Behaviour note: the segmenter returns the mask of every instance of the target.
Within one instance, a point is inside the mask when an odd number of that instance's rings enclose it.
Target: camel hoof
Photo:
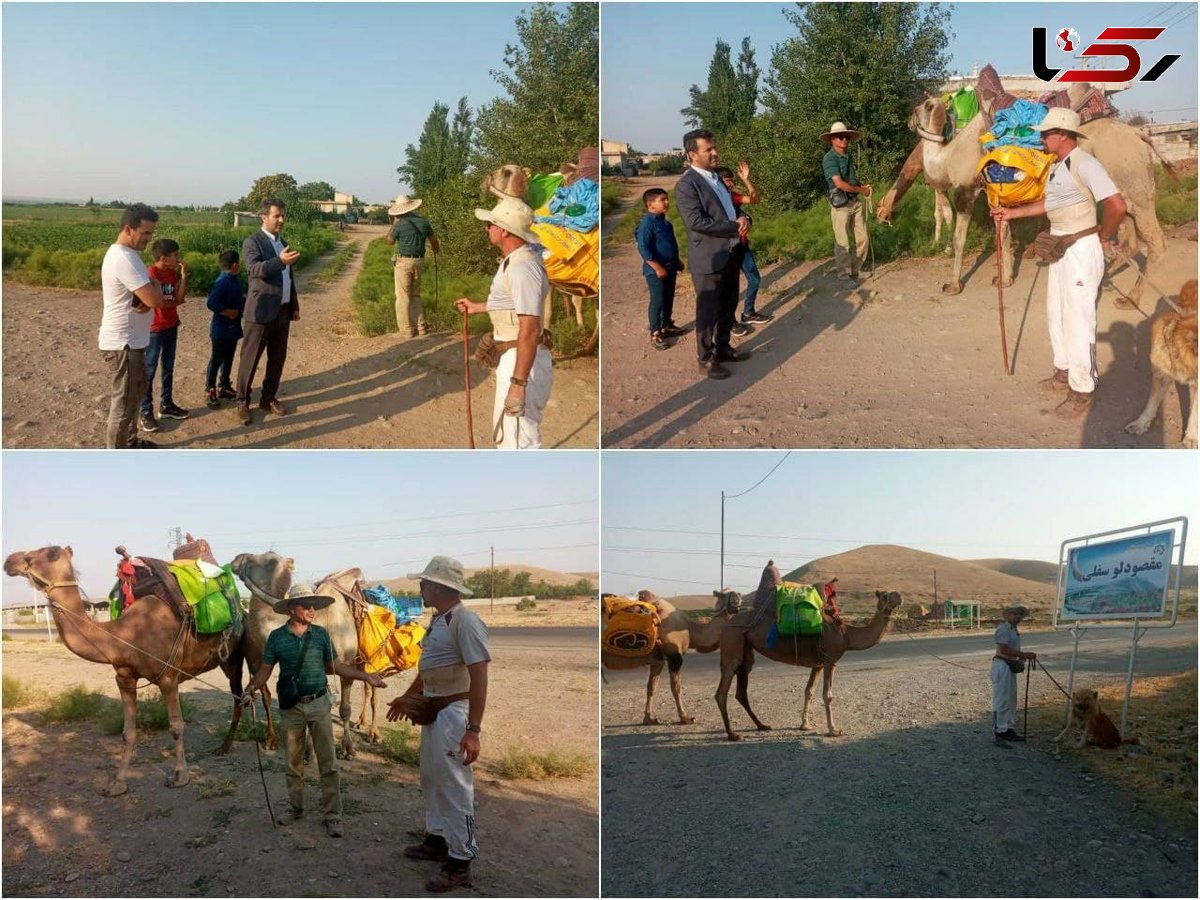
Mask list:
[[[687,725],[694,724],[696,718],[692,717],[684,717],[679,720],[679,724],[683,725]]]
[[[731,732],[727,733],[728,740],[738,742],[743,740],[742,736]]]
[[[104,787],[101,791],[102,795],[108,797],[115,797],[125,794],[128,790],[128,785],[123,781],[115,780]]]
[[[227,744],[222,744],[216,748],[212,751],[212,755],[219,756],[223,756],[228,754],[230,750],[230,746]]]
[[[826,736],[831,737],[838,737],[843,736],[843,731],[835,729],[828,732]]]
[[[270,752],[277,751],[278,743],[277,739],[272,737],[273,738],[268,738],[265,742],[265,749]]]
[[[1015,280],[1011,278],[1004,281],[1002,285],[1004,288],[1011,287]],[[991,280],[992,285],[996,286],[1000,284],[998,277],[993,276]]]
[[[187,771],[173,773],[167,778],[166,786],[173,788],[177,788],[185,786],[190,782],[190,777]]]
[[[803,731],[807,731],[811,730],[811,726],[806,723],[802,723],[797,730]]]
[[[660,723],[658,719],[649,715],[645,715],[641,724],[645,726],[654,725],[659,725]]]
[[[756,726],[758,731],[768,731],[772,730],[771,726],[761,723]]]
[[[961,293],[963,289],[961,282],[942,284],[942,293],[949,295],[956,295]]]

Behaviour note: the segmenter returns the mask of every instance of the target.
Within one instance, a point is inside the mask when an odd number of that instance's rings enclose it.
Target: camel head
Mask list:
[[[73,552],[69,546],[63,547],[55,545],[31,551],[17,551],[6,558],[4,565],[5,574],[15,577],[26,577],[36,587],[40,587],[39,583],[52,583],[74,580],[74,571],[72,562]]]
[[[714,590],[713,594],[716,599],[714,606],[715,613],[719,615],[723,614],[727,614],[731,615],[736,613],[740,610],[743,600],[742,596],[737,591],[730,589]]]
[[[923,136],[940,142],[944,140],[943,136],[947,113],[945,107],[938,97],[928,97],[918,105],[914,109],[908,120],[909,129]]]
[[[898,592],[888,592],[876,590],[877,602],[877,612],[882,614],[886,617],[890,617],[896,610],[900,608],[903,602],[901,596]]]
[[[291,585],[292,573],[294,569],[294,560],[280,555],[272,551],[260,554],[241,553],[237,555],[230,564],[231,570],[255,593],[273,598],[284,597]]]

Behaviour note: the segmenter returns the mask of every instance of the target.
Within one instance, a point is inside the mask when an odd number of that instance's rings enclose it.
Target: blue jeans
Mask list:
[[[214,390],[217,386],[218,372],[220,376],[220,387],[232,389],[231,378],[232,367],[239,338],[211,338],[212,351],[206,372],[206,390]]]
[[[145,352],[146,370],[146,391],[141,403],[141,414],[148,417],[153,413],[153,388],[155,373],[160,361],[162,365],[161,382],[161,406],[173,406],[173,374],[177,344],[178,326],[158,332],[152,332]]]
[[[747,245],[743,259],[742,270],[746,277],[746,290],[743,307],[743,315],[747,316],[756,312],[755,303],[761,280],[760,274],[753,253]]]
[[[660,278],[652,272],[644,275],[649,289],[649,329],[651,333],[659,331],[666,327],[672,320],[674,299],[676,287],[677,272],[671,269],[664,278]]]

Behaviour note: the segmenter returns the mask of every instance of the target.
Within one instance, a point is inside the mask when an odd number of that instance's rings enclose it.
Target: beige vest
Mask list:
[[[496,341],[512,342],[517,340],[519,333],[519,317],[515,310],[489,310],[488,314],[493,326],[493,336]],[[540,324],[543,330],[548,330],[552,309],[552,290],[548,289],[543,299],[543,311]],[[500,273],[505,292],[511,297],[512,295],[507,266],[503,266]],[[506,258],[510,261],[514,255],[523,251],[533,252],[528,243]]]
[[[1097,226],[1097,218],[1094,197],[1071,168],[1066,168],[1076,186],[1086,199],[1077,203],[1046,212],[1051,226],[1051,233],[1057,235],[1072,235]]]
[[[467,666],[461,663],[432,668],[417,668],[423,683],[423,695],[433,697],[442,697],[467,692],[470,688],[470,676]],[[448,630],[456,643],[460,618],[456,616],[449,621]]]

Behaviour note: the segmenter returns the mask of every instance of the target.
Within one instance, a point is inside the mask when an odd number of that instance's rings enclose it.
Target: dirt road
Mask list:
[[[826,738],[819,688],[812,713],[814,731],[798,730],[807,671],[757,659],[748,688],[754,711],[775,730],[757,733],[730,691],[729,708],[733,727],[745,740],[727,742],[715,702],[712,657],[688,655],[683,672],[686,707],[697,723],[677,726],[665,676],[660,682],[655,711],[663,725],[641,726],[646,677],[612,672],[602,690],[603,894],[615,896],[910,896],[1194,896],[1197,882],[1195,823],[1174,824],[1157,815],[1154,803],[1093,776],[1078,759],[1055,750],[1053,729],[1030,726],[1029,743],[997,747],[991,737],[988,653],[955,653],[951,638],[925,641],[943,660],[924,655],[886,659],[885,649],[905,639],[889,635],[882,644],[838,665],[833,719],[845,736]],[[1165,642],[1178,647],[1177,667],[1194,668],[1195,623]],[[1080,659],[1089,684],[1110,670],[1108,655],[1093,648]],[[1029,704],[1057,702],[1060,696],[1048,680],[1034,675]],[[1147,646],[1139,656],[1139,669],[1157,654]]]
[[[1020,262],[1016,283],[1004,291],[1008,344],[1014,375],[1003,374],[992,254],[965,259],[963,294],[951,297],[940,292],[952,269],[950,258],[905,259],[887,264],[851,291],[832,277],[832,260],[765,266],[757,307],[776,318],[734,344],[753,353],[750,360],[732,365],[733,376],[719,383],[699,377],[693,335],[686,335],[666,352],[652,350],[646,332],[646,290],[635,245],[626,241],[612,245],[604,257],[602,444],[606,447],[996,447],[1177,447],[1182,436],[1184,407],[1176,392],[1167,397],[1164,416],[1142,438],[1125,434],[1122,428],[1142,411],[1149,387],[1149,321],[1136,311],[1115,309],[1113,290],[1104,291],[1099,306],[1097,357],[1101,381],[1093,411],[1083,419],[1063,421],[1052,414],[1053,404],[1034,389],[1052,366],[1045,316],[1046,272],[1031,260]],[[1166,256],[1151,275],[1156,284],[1172,293],[1197,271],[1195,224],[1170,234]],[[696,301],[686,272],[678,280],[675,321],[690,327]],[[639,179],[631,195],[653,185],[672,187],[676,179]],[[1128,292],[1134,278],[1128,271],[1115,275],[1116,284]],[[1147,312],[1168,307],[1148,290]]]
[[[203,402],[204,372],[209,355],[208,326],[210,318],[202,297],[194,297],[181,310],[182,325],[175,374],[175,400],[193,413],[184,421],[167,420],[151,439],[164,447],[197,448],[225,447],[458,448],[467,447],[461,343],[454,334],[442,333],[404,343],[394,334],[369,338],[361,335],[354,324],[351,292],[367,243],[385,232],[382,226],[358,225],[348,235],[361,249],[341,275],[324,285],[310,283],[332,253],[307,268],[297,279],[302,319],[292,327],[281,395],[294,410],[291,416],[265,419],[256,407],[254,425],[245,428],[236,421],[230,400],[218,411],[207,410]],[[101,303],[99,293],[31,287],[6,280],[3,286],[3,441],[5,448],[56,448],[103,447],[107,389],[106,370],[95,343]],[[556,363],[554,391],[542,426],[546,447],[596,447],[598,394],[595,359],[580,359]],[[495,386],[489,371],[472,363],[474,430],[476,447],[491,448],[489,420]]]
[[[239,740],[226,758],[210,755],[223,737],[232,705],[219,669],[203,677],[213,686],[188,681],[182,691],[199,716],[185,731],[191,784],[175,790],[165,786],[173,742],[165,731],[139,732],[134,778],[126,795],[106,799],[97,790],[115,771],[121,736],[103,734],[97,721],[47,725],[32,705],[3,711],[3,893],[7,896],[419,896],[432,867],[401,858],[400,850],[423,832],[424,816],[417,769],[391,760],[364,743],[354,759],[341,761],[345,837],[338,841],[325,836],[318,814],[284,830],[271,828],[253,744]],[[547,628],[535,647],[525,637],[509,641],[500,627],[496,635],[481,759],[476,766],[476,812],[481,855],[473,870],[476,892],[485,896],[595,896],[598,888],[598,773],[544,781],[508,780],[497,774],[496,765],[511,744],[541,753],[554,749],[594,756],[597,741],[594,630]],[[116,698],[112,668],[84,661],[56,643],[4,641],[3,673],[50,695],[77,683]],[[281,751],[263,753],[266,783],[277,811],[286,799]],[[413,677],[408,672],[391,678],[380,707],[406,687]],[[316,764],[309,764],[308,792],[316,803]],[[361,710],[361,693],[354,691],[354,714]]]

